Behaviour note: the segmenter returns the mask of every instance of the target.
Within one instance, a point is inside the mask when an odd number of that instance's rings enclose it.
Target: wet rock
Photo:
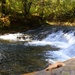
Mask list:
[[[52,71],[52,75],[75,75],[75,58],[71,58],[73,59],[70,59],[64,62],[65,64],[66,65],[60,68],[58,68]],[[20,74],[23,75],[50,75],[50,71],[42,70],[42,71],[35,72],[24,74]]]

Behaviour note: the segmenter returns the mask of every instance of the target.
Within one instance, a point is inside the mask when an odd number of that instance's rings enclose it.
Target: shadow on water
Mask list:
[[[2,74],[13,75],[11,74],[15,75],[19,74],[24,73],[35,71],[44,69],[46,66],[46,65],[48,62],[44,60],[47,58],[46,55],[46,51],[51,50],[57,50],[57,48],[53,48],[49,46],[41,47],[42,46],[37,47],[36,45],[36,47],[32,46],[28,46],[28,47],[25,46],[21,43],[22,44],[18,43],[14,44],[16,43],[12,44],[14,43],[10,43],[4,42],[6,43],[2,42],[4,43],[0,43],[0,55],[1,53],[0,60],[0,73]]]

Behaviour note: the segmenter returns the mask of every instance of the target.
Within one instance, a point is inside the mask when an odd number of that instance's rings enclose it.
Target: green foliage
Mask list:
[[[34,0],[31,7],[30,11],[33,15],[33,13],[36,14],[36,13],[40,15],[41,17],[46,18],[50,17],[51,19],[52,21],[52,19],[55,20],[61,20],[67,18],[68,15],[68,19],[69,18],[75,17],[75,12],[74,14],[75,10],[75,1],[71,0],[43,0],[43,4],[42,5],[41,0],[36,1],[38,0]]]
[[[33,15],[37,15],[38,16],[43,18],[41,19],[45,19],[51,21],[69,21],[67,20],[71,21],[70,20],[74,21],[75,19],[75,0],[5,0],[0,0],[0,16],[1,18],[2,14],[5,14],[6,15],[15,17],[16,19],[20,17],[20,19],[23,18],[24,20],[24,17],[30,17],[31,13]],[[4,1],[6,2],[4,3],[3,1]]]
[[[9,10],[12,12],[22,13],[23,11],[23,5],[21,0],[16,0],[18,1],[14,0],[8,0],[8,3],[7,1],[9,8]]]
[[[75,1],[73,0],[16,0],[18,1],[14,0],[6,0],[6,8],[8,12],[9,10],[11,14],[13,12],[22,13],[26,15],[29,14],[36,14],[36,13],[40,15],[42,17],[47,17],[52,14],[54,14],[53,20],[54,19],[55,19],[62,16],[63,15],[67,15],[67,13],[68,13],[72,14],[69,16],[71,16],[75,15],[74,13],[75,9]]]

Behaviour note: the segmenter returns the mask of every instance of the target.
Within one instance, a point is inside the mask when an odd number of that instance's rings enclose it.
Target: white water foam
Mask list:
[[[75,44],[72,45],[65,49],[61,49],[61,51],[62,53],[67,55],[71,57],[75,57]]]
[[[60,48],[68,48],[70,46],[75,43],[75,40],[74,33],[63,33],[63,31],[58,31],[58,32],[50,34],[44,39],[40,41],[38,40],[33,40],[30,42],[24,44],[26,45],[37,46],[41,46],[50,45]]]
[[[69,45],[67,43],[63,42],[62,43],[58,41],[53,42],[55,41],[51,42],[52,41],[42,41],[34,40],[31,42],[25,43],[26,47],[27,45],[30,46],[28,45],[33,46],[44,46],[49,45],[54,46],[58,48],[67,48]]]
[[[64,37],[68,42],[70,44],[74,44],[75,42],[75,38],[74,34],[75,32],[69,32],[65,34],[64,33]]]
[[[54,51],[52,52],[52,51],[49,52],[48,50],[46,54],[48,57],[51,58],[51,56],[49,57],[50,53],[52,53],[53,57],[58,58],[58,60],[65,61],[65,60],[70,59],[72,54],[71,53],[72,53],[73,50],[74,50],[74,45],[73,48],[71,47],[72,45],[75,44],[75,36],[74,36],[74,31],[72,32],[65,33],[63,31],[59,31],[55,33],[50,34],[45,38],[43,40],[39,41],[39,40],[34,40],[32,42],[25,43],[25,45],[30,45],[30,46],[45,46],[46,45],[54,46],[58,48],[60,48],[58,51]],[[48,62],[50,59],[46,59]],[[74,57],[75,56],[75,54],[72,57]],[[71,48],[71,49],[70,49]],[[71,55],[70,55],[71,54]]]
[[[22,33],[16,33],[14,34],[8,34],[0,35],[0,39],[4,40],[15,41],[29,41],[31,39],[29,37],[31,36],[27,35],[26,35]]]
[[[24,45],[29,46],[29,45],[32,46],[44,46],[48,45],[53,46],[59,48],[59,50],[58,51],[54,51],[52,52],[53,56],[54,57],[58,58],[60,60],[65,60],[70,58],[72,54],[71,54],[73,50],[74,53],[74,47],[75,45],[73,44],[75,44],[75,40],[74,31],[69,32],[65,33],[63,31],[59,31],[48,35],[47,37],[40,41],[38,40],[33,40],[30,42],[25,43]],[[16,37],[20,37],[24,35],[25,34],[20,33],[17,33],[13,34],[8,34],[2,35],[1,34],[0,39],[12,41],[25,41],[27,40],[22,38],[20,39]],[[48,54],[52,53],[51,52],[51,51],[47,53]],[[30,40],[30,38],[26,38],[29,40]],[[72,45],[74,45],[74,46],[72,48]],[[73,53],[73,55],[72,58],[74,55]]]
[[[64,61],[71,58],[71,57],[65,54],[60,50],[58,51],[54,51],[50,52],[52,51],[47,51],[46,55],[47,53],[47,55],[52,54],[52,58],[53,57],[57,60],[58,58],[58,61]],[[51,59],[46,59],[46,61],[49,61]],[[50,58],[50,57],[49,56],[49,58]]]

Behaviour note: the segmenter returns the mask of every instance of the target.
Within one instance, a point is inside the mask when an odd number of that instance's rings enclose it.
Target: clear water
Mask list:
[[[23,74],[23,73],[35,71],[44,69],[45,67],[46,69],[47,64],[51,62],[54,62],[59,60],[60,61],[64,61],[73,57],[75,57],[75,48],[74,50],[75,44],[75,28],[73,27],[59,27],[51,26],[52,27],[47,26],[43,27],[45,26],[41,27],[37,29],[28,31],[23,33],[19,33],[9,34],[0,35],[0,72],[1,74],[10,75],[16,75]]]

